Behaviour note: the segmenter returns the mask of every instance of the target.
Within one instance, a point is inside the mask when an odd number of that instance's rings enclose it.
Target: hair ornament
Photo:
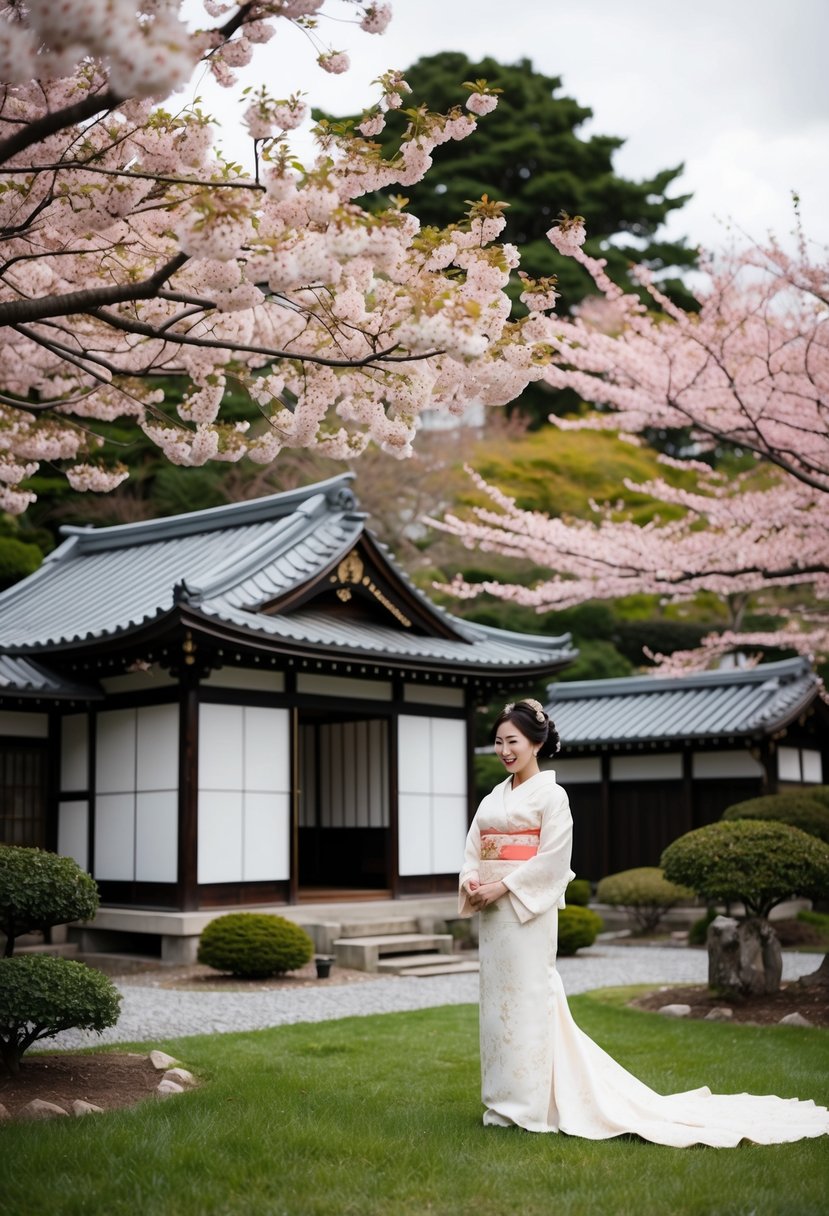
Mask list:
[[[544,722],[546,716],[542,706],[539,701],[531,698],[524,698],[521,703],[530,707],[535,713],[536,719],[540,722]]]
[[[546,716],[542,706],[539,701],[531,698],[526,698],[521,700],[518,704],[527,706],[533,711],[538,722],[542,724],[545,720]],[[504,707],[503,713],[511,713],[515,708],[515,702],[509,702]]]

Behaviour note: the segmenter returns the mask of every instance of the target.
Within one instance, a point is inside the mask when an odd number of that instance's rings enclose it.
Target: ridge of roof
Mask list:
[[[314,484],[263,497],[160,518],[98,528],[86,526],[63,525],[59,532],[74,543],[79,553],[106,550],[153,542],[276,519],[299,510],[306,501],[319,496],[345,512],[356,510],[356,500],[348,485],[356,475],[348,471]],[[53,559],[67,554],[65,545],[61,545],[52,555]]]
[[[714,687],[771,683],[783,685],[808,675],[816,682],[817,678],[807,657],[798,657],[747,668],[718,669],[679,676],[645,675],[549,684],[547,692],[551,701],[574,700],[591,696],[604,697],[668,693],[689,689],[701,689]]]
[[[264,538],[256,537],[221,563],[201,583],[188,581],[185,589],[191,599],[211,599],[226,593],[261,570],[263,566],[279,558],[286,550],[312,532],[323,517],[338,514],[342,520],[360,524],[358,531],[362,531],[362,516],[344,504],[338,512],[336,501],[332,503],[330,494],[318,493],[306,498],[290,515],[281,515],[274,520],[270,533]],[[354,544],[353,538],[346,543]]]

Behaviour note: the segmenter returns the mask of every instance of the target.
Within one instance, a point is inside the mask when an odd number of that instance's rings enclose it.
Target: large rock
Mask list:
[[[171,1068],[178,1066],[180,1062],[173,1057],[159,1050],[152,1050],[149,1054],[149,1058],[154,1067],[158,1070],[163,1072]]]
[[[46,1119],[61,1116],[67,1116],[68,1112],[59,1105],[40,1099],[34,1099],[21,1108],[19,1113],[20,1117],[31,1119]]]
[[[754,918],[739,922],[732,918],[717,916],[708,928],[707,942],[709,965],[708,983],[713,990],[737,998],[775,992],[779,990],[782,971],[782,954],[779,941],[770,924],[764,919]]]

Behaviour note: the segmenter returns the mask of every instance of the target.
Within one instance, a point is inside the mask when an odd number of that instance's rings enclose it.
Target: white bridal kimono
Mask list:
[[[572,1019],[556,965],[558,907],[563,907],[565,887],[574,876],[570,867],[572,822],[567,795],[550,771],[542,771],[513,789],[510,776],[482,800],[469,831],[460,883],[477,871],[481,882],[503,880],[509,892],[480,913],[480,1042],[484,1123],[543,1132],[561,1131],[595,1140],[634,1132],[649,1141],[677,1147],[702,1144],[718,1147],[736,1146],[743,1138],[761,1144],[788,1142],[829,1133],[829,1110],[812,1102],[746,1094],[713,1095],[707,1087],[668,1096],[659,1095],[631,1075],[579,1029]],[[458,898],[461,916],[474,913],[463,890]]]

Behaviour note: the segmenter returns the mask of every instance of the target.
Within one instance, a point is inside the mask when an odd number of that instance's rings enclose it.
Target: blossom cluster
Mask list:
[[[379,215],[358,205],[363,194],[413,184],[428,170],[435,146],[474,133],[477,114],[493,110],[497,98],[483,80],[472,85],[472,109],[418,110],[395,151],[386,155],[372,139],[388,109],[400,107],[410,89],[398,71],[380,77],[380,98],[352,134],[319,124],[317,159],[301,168],[287,141],[309,109],[298,94],[274,98],[264,88],[250,95],[244,121],[259,150],[257,175],[246,176],[214,155],[212,123],[197,107],[165,106],[158,97],[177,88],[199,56],[225,83],[281,21],[297,21],[314,34],[324,0],[283,0],[278,6],[204,1],[210,29],[187,31],[176,0],[36,0],[27,9],[0,16],[0,32],[12,42],[28,37],[44,49],[36,64],[6,75],[10,83],[0,100],[0,217],[4,254],[1,284],[0,507],[20,512],[33,497],[24,484],[40,460],[70,462],[69,479],[77,489],[107,491],[124,471],[99,469],[93,420],[132,417],[173,462],[196,465],[212,459],[272,461],[284,447],[314,446],[334,457],[351,457],[371,442],[397,457],[409,455],[422,412],[438,409],[461,415],[473,399],[504,405],[542,375],[550,353],[549,290],[525,318],[513,321],[505,288],[520,259],[514,246],[497,243],[504,225],[501,205],[485,198],[443,233],[425,229],[397,201]],[[248,429],[223,423],[222,402],[231,379],[258,403],[263,421]],[[164,406],[151,377],[180,374],[190,386],[177,412]],[[363,30],[379,34],[390,18],[389,4],[356,4]],[[134,77],[119,75],[115,54],[130,54]],[[346,66],[338,51],[320,54],[329,71]]]

